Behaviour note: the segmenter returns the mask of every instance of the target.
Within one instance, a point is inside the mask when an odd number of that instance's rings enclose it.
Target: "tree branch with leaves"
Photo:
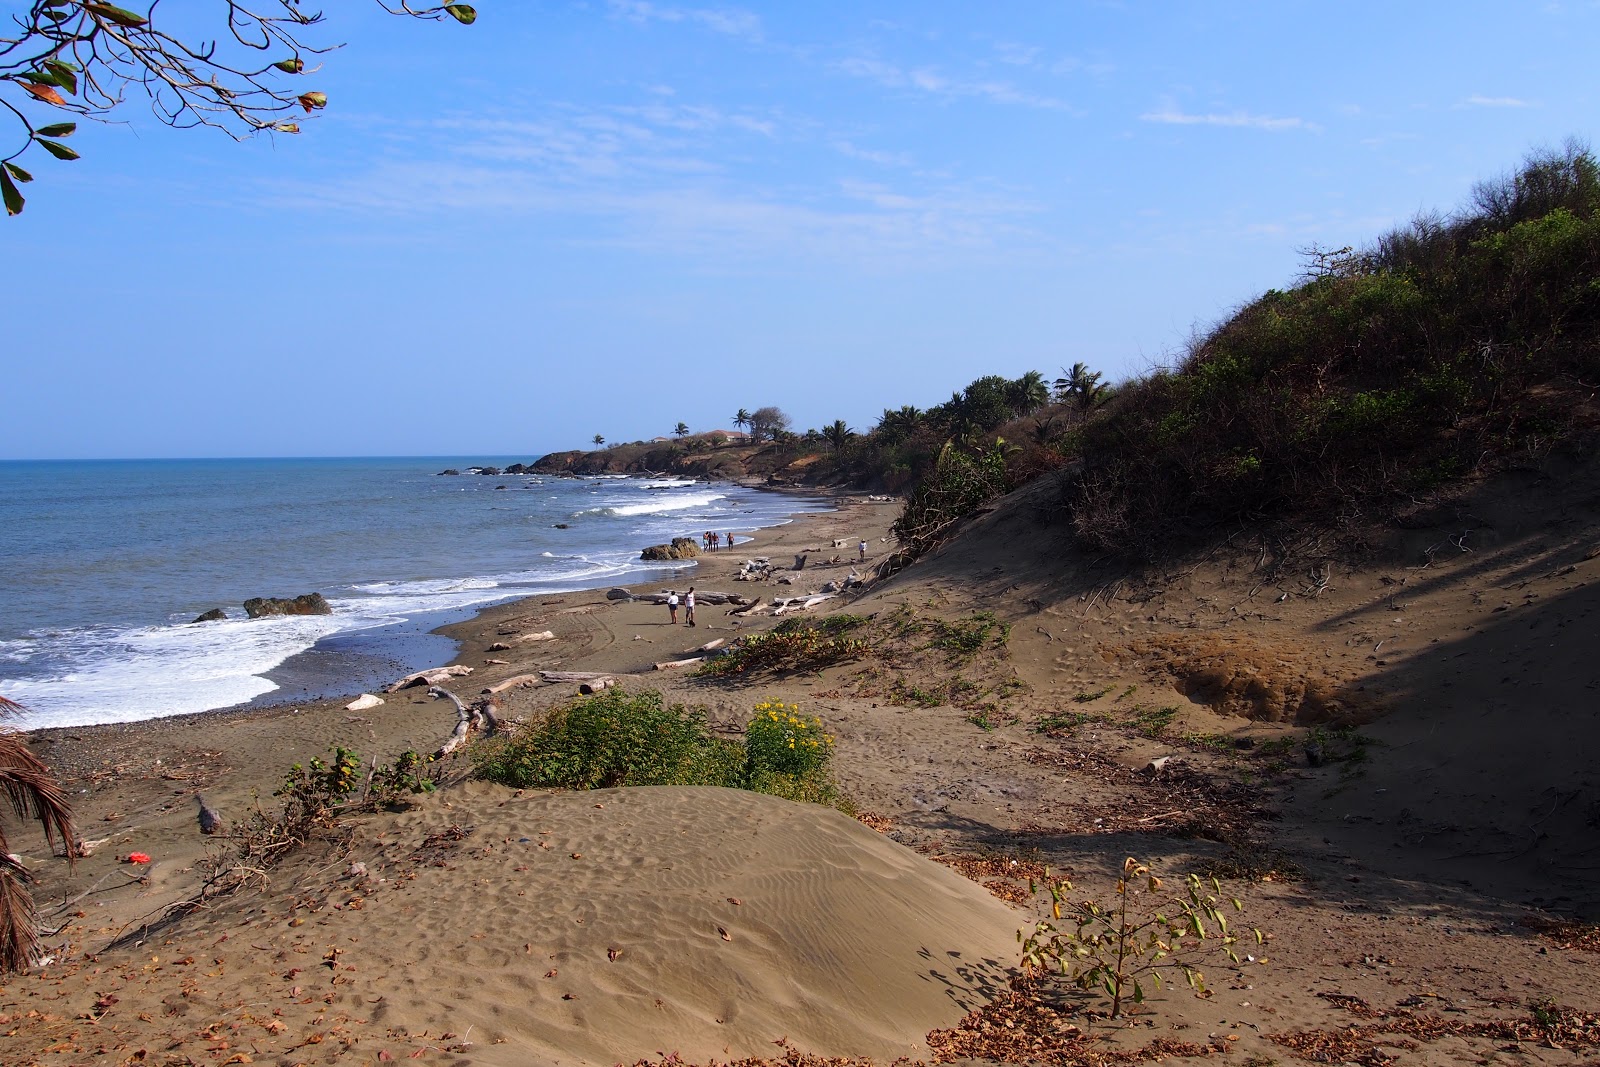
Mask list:
[[[8,216],[22,212],[25,202],[18,187],[34,177],[16,161],[36,147],[58,160],[75,161],[79,153],[61,141],[77,132],[77,118],[105,120],[127,102],[130,92],[146,95],[159,122],[175,128],[212,127],[239,141],[261,133],[299,133],[297,118],[325,108],[327,94],[295,83],[321,68],[307,63],[342,46],[315,43],[309,34],[324,22],[323,12],[302,10],[296,0],[216,0],[219,15],[226,13],[226,34],[210,40],[187,40],[166,30],[155,0],[142,13],[95,0],[33,0],[25,12],[11,15],[8,25],[0,26],[0,117],[13,121],[14,148],[0,143],[0,189]],[[374,0],[390,14],[471,24],[478,17],[472,5],[454,3],[413,8],[407,1]],[[42,106],[53,121],[35,121]]]

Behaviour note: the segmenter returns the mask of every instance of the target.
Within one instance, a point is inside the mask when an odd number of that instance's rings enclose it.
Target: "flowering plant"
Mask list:
[[[821,718],[802,718],[798,704],[787,705],[780,701],[767,701],[755,706],[746,734],[746,748],[749,771],[752,775],[765,772],[802,777],[821,770],[830,759],[834,738],[824,732]]]

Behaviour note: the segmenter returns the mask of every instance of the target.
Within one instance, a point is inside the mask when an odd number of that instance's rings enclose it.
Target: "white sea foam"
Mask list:
[[[571,516],[576,519],[588,516],[629,517],[669,513],[708,506],[725,499],[727,495],[713,492],[665,497],[634,503],[618,504],[582,510]]]

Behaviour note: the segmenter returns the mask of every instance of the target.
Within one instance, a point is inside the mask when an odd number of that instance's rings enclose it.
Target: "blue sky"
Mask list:
[[[854,3],[754,4],[481,0],[475,27],[394,20],[370,2],[334,0],[319,40],[349,42],[303,83],[331,101],[297,136],[237,144],[209,131],[168,131],[135,99],[114,124],[79,129],[75,164],[31,157],[27,212],[0,224],[5,324],[0,458],[278,455],[534,455],[590,442],[728,426],[736,408],[779,404],[801,429],[841,419],[866,430],[885,406],[937,404],[974,377],[1087,363],[1119,379],[1171,360],[1191,334],[1267,288],[1293,282],[1304,246],[1359,244],[1423,209],[1456,207],[1476,181],[1512,169],[1529,149],[1596,135],[1600,3]],[[186,0],[181,15],[204,27],[210,0]]]

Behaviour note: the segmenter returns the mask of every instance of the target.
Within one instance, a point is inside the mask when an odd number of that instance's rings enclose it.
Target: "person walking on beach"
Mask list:
[[[728,531],[725,535],[726,546],[730,551],[734,546],[734,534]]]
[[[860,561],[864,562],[868,545],[866,540],[862,539],[859,543],[858,549]]]
[[[694,588],[690,587],[687,592],[684,604],[685,608],[685,625],[689,627],[695,627],[695,601]]]
[[[676,625],[678,612],[679,600],[678,594],[674,591],[670,591],[667,601],[667,605],[669,609],[670,625]]]

